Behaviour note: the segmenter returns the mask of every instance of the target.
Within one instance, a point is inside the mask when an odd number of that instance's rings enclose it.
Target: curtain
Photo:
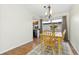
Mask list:
[[[40,33],[42,33],[42,19],[40,19]]]
[[[65,38],[64,36],[64,41],[68,41],[68,34],[67,23],[67,16],[63,16],[62,18],[63,20],[62,27],[62,31],[63,33],[64,29],[66,29]]]

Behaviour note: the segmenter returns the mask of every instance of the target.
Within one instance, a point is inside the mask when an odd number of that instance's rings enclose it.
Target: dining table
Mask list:
[[[63,38],[62,32],[53,32],[55,33],[49,32],[43,32],[42,35],[48,36],[52,36],[53,33],[54,35],[53,39],[54,38],[57,38],[58,46],[58,54],[61,54],[62,50],[61,52],[61,44],[62,36]]]

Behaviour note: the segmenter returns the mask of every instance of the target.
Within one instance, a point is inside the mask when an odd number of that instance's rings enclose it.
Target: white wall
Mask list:
[[[72,8],[71,12],[70,13],[70,40],[73,45],[77,51],[78,53],[79,51],[79,5],[74,5]]]
[[[25,5],[0,5],[0,53],[2,53],[13,48],[17,47],[21,45],[29,42],[32,41],[32,16],[33,16],[27,8],[27,6]]]

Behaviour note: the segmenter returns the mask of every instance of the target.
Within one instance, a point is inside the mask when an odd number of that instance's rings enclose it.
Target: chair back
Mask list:
[[[65,35],[66,31],[66,29],[64,29],[62,36],[63,36],[62,40],[64,40]]]
[[[43,31],[40,35],[40,40],[42,44],[43,42],[45,47],[51,46],[49,47],[54,48],[55,44],[54,45],[53,33],[49,31]]]

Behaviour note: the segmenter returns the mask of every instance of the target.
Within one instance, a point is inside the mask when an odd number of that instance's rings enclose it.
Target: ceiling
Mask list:
[[[45,15],[46,9],[43,7],[47,5],[48,4],[28,4],[27,6],[29,7],[27,7],[30,12],[33,13],[35,18],[38,17],[43,17]],[[70,4],[51,4],[51,7],[54,15],[55,14],[67,12],[70,10],[72,5]]]

